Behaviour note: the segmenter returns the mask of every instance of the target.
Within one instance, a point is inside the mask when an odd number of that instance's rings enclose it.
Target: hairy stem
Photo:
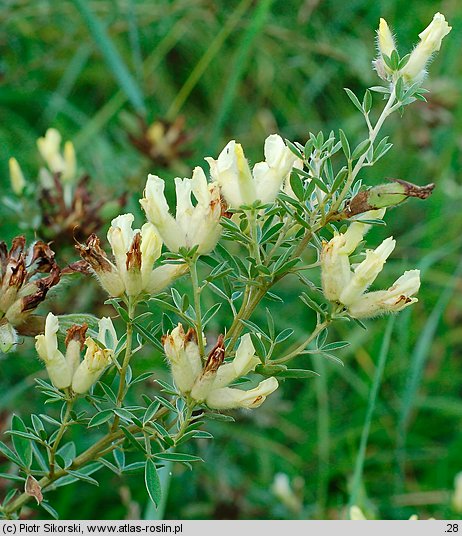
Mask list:
[[[190,273],[193,292],[194,306],[195,313],[196,319],[196,330],[200,355],[203,360],[205,357],[205,348],[202,333],[203,333],[202,324],[201,299],[201,292],[202,290],[199,284],[197,269],[197,257],[195,256],[190,263]]]

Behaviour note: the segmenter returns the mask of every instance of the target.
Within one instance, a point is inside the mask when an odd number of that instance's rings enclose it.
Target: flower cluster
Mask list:
[[[187,264],[167,264],[153,268],[154,263],[158,260],[161,254],[162,242],[154,227],[151,223],[144,224],[141,229],[132,230],[134,216],[129,213],[117,217],[113,220],[107,236],[109,242],[112,248],[114,262],[109,258],[101,247],[98,237],[94,234],[89,237],[85,245],[79,243],[76,247],[81,256],[96,276],[102,286],[110,296],[117,297],[125,295],[131,298],[136,298],[145,293],[151,295],[160,292],[175,279],[187,272]]]
[[[60,281],[60,271],[54,259],[54,253],[46,243],[37,240],[31,247],[26,248],[26,241],[24,236],[19,236],[13,239],[11,248],[8,250],[5,242],[0,242],[0,351],[6,352],[10,350],[17,341],[17,333],[25,334],[37,333],[40,321],[31,314],[45,298],[49,290]]]
[[[350,315],[355,318],[366,318],[373,317],[386,312],[398,312],[418,300],[413,296],[418,290],[420,286],[420,274],[419,270],[406,271],[389,289],[371,292],[366,291],[381,272],[386,261],[394,249],[396,243],[391,236],[383,241],[381,245],[374,250],[367,250],[365,259],[352,270],[349,257],[354,251],[362,240],[370,225],[357,221],[352,223],[345,233],[338,233],[328,242],[324,242],[321,254],[321,270],[323,291],[326,298],[333,302],[341,304],[345,307]],[[364,218],[382,217],[385,211],[381,210],[363,214]]]
[[[170,363],[175,384],[182,395],[187,396],[199,403],[204,403],[212,409],[253,408],[259,407],[263,403],[267,396],[276,390],[279,382],[273,376],[261,382],[258,386],[246,391],[228,386],[253,370],[261,362],[255,355],[255,350],[249,334],[244,335],[241,339],[234,358],[231,362],[224,363],[225,353],[222,335],[210,353],[204,367],[202,362],[197,341],[196,332],[191,328],[185,333],[181,323],[163,338],[164,351]]]
[[[278,134],[272,134],[265,140],[264,149],[265,161],[255,164],[252,171],[246,159],[241,145],[233,140],[228,143],[216,160],[212,158],[205,158],[210,166],[211,178],[219,184],[223,195],[228,204],[232,208],[238,208],[244,205],[251,205],[257,201],[264,203],[273,203],[285,180],[298,160]]]
[[[440,50],[442,39],[451,32],[452,27],[450,27],[441,13],[436,13],[428,27],[419,34],[420,40],[408,57],[403,59],[394,70],[391,60],[392,56],[397,53],[397,49],[394,37],[387,23],[384,19],[380,19],[379,28],[377,32],[377,43],[379,54],[378,58],[374,61],[374,65],[380,77],[386,80],[390,80],[394,77],[398,77],[402,76],[409,85],[415,83],[421,83],[426,75],[426,67],[434,54]]]
[[[74,393],[85,394],[112,362],[114,351],[118,341],[113,325],[109,318],[102,318],[99,322],[99,331],[96,341],[90,337],[86,337],[87,325],[73,326],[67,330],[67,335],[65,340],[66,350],[65,356],[59,349],[57,334],[59,330],[59,322],[57,317],[50,312],[46,319],[44,334],[36,336],[36,349],[39,356],[44,362],[50,379],[54,386],[59,389],[71,388]],[[79,359],[85,345],[86,350],[83,360]]]

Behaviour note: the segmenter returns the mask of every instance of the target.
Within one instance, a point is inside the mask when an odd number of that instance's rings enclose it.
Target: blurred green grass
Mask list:
[[[424,271],[418,305],[397,316],[372,418],[357,497],[367,513],[383,518],[403,519],[416,512],[423,517],[458,518],[448,502],[455,474],[462,470],[462,366],[462,312],[460,264],[462,184],[459,176],[462,121],[461,68],[462,8],[457,0],[436,3],[432,0],[351,1],[344,5],[335,0],[210,2],[205,0],[47,1],[8,0],[0,8],[0,44],[3,51],[0,67],[0,184],[3,197],[9,190],[7,159],[14,155],[32,177],[39,164],[34,142],[50,125],[58,128],[66,139],[74,139],[82,167],[90,172],[96,195],[117,195],[129,187],[129,210],[138,211],[137,203],[148,171],[172,179],[176,170],[156,168],[127,141],[123,113],[146,113],[146,121],[183,114],[193,139],[190,156],[183,163],[189,167],[200,164],[204,155],[215,155],[230,138],[240,139],[252,161],[260,160],[263,138],[276,130],[289,139],[305,141],[308,132],[342,128],[359,141],[365,127],[342,88],[347,87],[358,93],[378,82],[370,64],[375,51],[373,34],[382,15],[393,27],[404,52],[439,9],[454,27],[429,71],[429,104],[413,104],[402,118],[394,115],[384,129],[396,147],[362,178],[372,185],[391,175],[421,184],[436,181],[435,194],[425,202],[413,201],[389,213],[387,229],[375,229],[370,243],[394,233],[399,244],[381,279],[386,283],[404,269],[420,266]],[[334,518],[345,516],[369,398],[387,320],[368,321],[368,331],[341,323],[334,334],[353,343],[342,354],[344,366],[311,358],[322,379],[292,381],[256,412],[237,414],[237,424],[209,423],[217,441],[193,446],[207,462],[191,472],[175,468],[164,513],[166,518]],[[52,502],[64,518],[123,518],[130,515],[151,517],[138,475],[124,482],[101,472],[99,489],[84,484],[52,492]],[[27,342],[27,351],[3,357],[0,371],[1,411],[27,413],[41,402],[34,390],[21,390],[41,368]],[[293,327],[298,335],[310,328],[312,316],[296,298],[296,280],[280,285],[278,292],[286,301],[283,308],[269,304],[277,314],[278,328]],[[270,487],[277,472],[288,473],[304,506],[294,513],[280,502]],[[5,240],[18,233],[7,209],[0,207],[0,233]],[[165,371],[161,358],[145,354],[138,366]],[[80,449],[90,439],[75,437]],[[53,306],[59,308],[60,297],[56,295]],[[255,317],[264,322],[264,310]]]

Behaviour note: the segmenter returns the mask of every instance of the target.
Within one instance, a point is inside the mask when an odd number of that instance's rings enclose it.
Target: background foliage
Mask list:
[[[252,162],[259,161],[263,139],[272,132],[305,143],[309,132],[342,128],[354,139],[363,133],[363,121],[342,89],[347,86],[359,94],[378,81],[369,64],[374,54],[374,31],[383,15],[396,30],[403,54],[439,9],[453,27],[431,69],[429,102],[411,105],[401,119],[396,113],[384,127],[395,147],[361,178],[374,185],[388,175],[421,184],[436,182],[435,194],[427,202],[412,201],[388,214],[388,229],[374,229],[371,241],[392,234],[400,237],[395,260],[388,261],[384,277],[391,281],[404,270],[418,265],[424,273],[419,303],[398,316],[392,327],[387,318],[367,322],[369,330],[340,323],[338,336],[353,343],[340,352],[344,365],[315,356],[300,356],[322,375],[313,380],[291,380],[256,412],[236,413],[237,423],[214,422],[207,425],[217,440],[193,444],[190,451],[206,459],[191,472],[176,466],[173,476],[163,474],[169,497],[158,513],[151,509],[137,474],[122,482],[109,473],[99,472],[100,488],[83,483],[54,492],[52,502],[63,518],[342,518],[351,496],[354,469],[364,461],[359,442],[365,426],[371,426],[357,502],[373,517],[402,519],[417,511],[422,517],[457,518],[449,503],[455,474],[462,470],[461,332],[461,183],[459,175],[462,120],[461,69],[462,8],[457,0],[436,3],[432,0],[351,1],[346,4],[334,0],[213,2],[204,0],[44,1],[5,1],[0,8],[1,77],[0,96],[0,177],[2,197],[9,195],[8,156],[16,156],[27,173],[34,178],[39,162],[34,140],[52,125],[75,143],[81,168],[91,173],[94,195],[111,199],[128,190],[127,209],[139,214],[138,201],[148,170],[167,178],[185,174],[206,155],[215,156],[230,137],[240,140]],[[40,409],[41,397],[31,386],[41,368],[28,339],[17,350],[2,359],[0,373],[2,427],[6,427],[13,411],[23,416]],[[185,115],[189,155],[167,165],[151,162],[130,144],[126,130],[136,121],[136,114],[144,115],[148,122]],[[299,336],[311,327],[314,318],[293,292],[296,282],[288,279],[276,289],[286,304],[267,303],[275,315],[278,329],[293,328]],[[54,313],[85,311],[95,298],[94,282],[77,280],[61,288],[50,303]],[[0,209],[0,235],[5,241],[16,235],[22,223],[3,203]],[[137,356],[139,368],[153,370],[165,380],[168,373],[160,355],[155,351]],[[387,359],[372,418],[365,417],[379,357]],[[287,473],[297,499],[284,503],[273,490],[276,473]],[[89,437],[74,437],[79,450],[88,446]],[[208,328],[218,331],[222,322],[218,314]],[[254,321],[266,322],[264,309]],[[62,258],[76,258],[70,249]],[[154,382],[142,388],[156,390]]]

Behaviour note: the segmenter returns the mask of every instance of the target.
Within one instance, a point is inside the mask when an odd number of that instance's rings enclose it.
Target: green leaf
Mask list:
[[[166,461],[181,462],[203,462],[203,459],[197,456],[191,455],[184,453],[172,453],[167,452],[163,453],[159,453],[152,455],[157,459]]]
[[[348,160],[351,158],[351,152],[348,140],[343,130],[341,129],[340,128],[339,133],[340,139],[342,147],[342,149],[345,155]]]
[[[98,413],[92,417],[88,424],[89,429],[91,427],[98,426],[106,422],[111,419],[113,415],[113,410],[111,409],[107,409],[109,410],[104,410]]]
[[[363,100],[362,107],[365,113],[368,114],[370,111],[372,107],[372,97],[371,92],[367,89],[364,96]]]
[[[161,404],[165,407],[169,409],[175,413],[177,412],[177,410],[168,400],[161,396],[156,396],[155,399]]]
[[[150,421],[158,410],[160,406],[160,402],[156,400],[149,405],[149,406],[146,410],[145,414],[143,418],[143,426],[146,422]]]
[[[277,344],[281,343],[289,338],[294,332],[294,330],[290,328],[287,328],[278,334],[275,340],[276,345]]]
[[[369,140],[365,140],[359,144],[358,145],[354,150],[352,156],[352,160],[355,160],[359,158],[365,153],[367,152],[372,142],[368,139]]]
[[[357,109],[361,112],[363,112],[363,108],[360,103],[358,99],[354,93],[348,88],[344,88],[345,91],[352,102]]]
[[[126,437],[129,442],[137,449],[143,452],[145,452],[144,447],[137,441],[135,437],[126,427],[122,426],[121,427],[122,431]]]
[[[151,459],[147,459],[145,466],[145,483],[148,494],[152,502],[153,502],[157,508],[161,499],[162,493],[161,486],[155,463]]]
[[[6,445],[2,442],[0,442],[0,453],[14,463],[19,466],[21,466],[21,462],[20,460],[14,452]]]
[[[24,482],[25,480],[25,478],[19,476],[14,474],[4,473],[0,473],[0,479],[4,479],[14,481],[20,482]]]
[[[72,476],[79,480],[81,480],[87,483],[97,486],[99,486],[99,482],[95,479],[80,471],[68,470],[67,469],[67,473]]]
[[[31,438],[22,437],[18,434],[19,435],[13,435],[12,440],[15,450],[22,463],[25,467],[30,468],[32,461],[32,447],[30,439],[33,439],[33,435]],[[20,416],[14,415],[12,419],[12,429],[15,431],[21,432],[25,434],[28,433],[25,425]]]
[[[205,328],[205,327],[212,319],[218,312],[221,307],[222,303],[216,303],[206,311],[202,318],[202,327]]]
[[[40,504],[40,506],[56,520],[60,519],[59,518],[59,515],[55,509],[46,501],[42,501]]]
[[[300,178],[297,173],[292,172],[290,176],[290,184],[294,193],[299,200],[302,201],[304,200],[305,192],[302,180]]]

